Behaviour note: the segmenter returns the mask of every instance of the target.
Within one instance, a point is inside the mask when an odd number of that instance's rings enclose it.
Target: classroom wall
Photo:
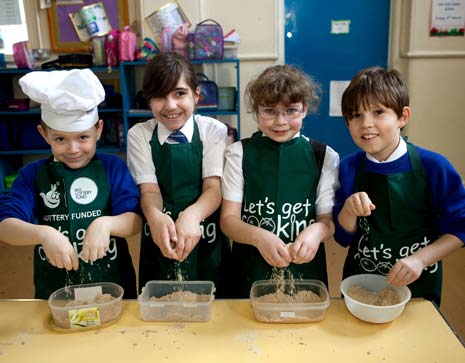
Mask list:
[[[464,117],[465,113],[465,103],[462,98],[465,93],[465,37],[429,37],[430,10],[431,2],[422,0],[391,0],[391,12],[389,66],[397,68],[404,74],[409,84],[411,99],[412,117],[405,130],[412,141],[445,155],[465,178],[465,161],[461,145],[465,137]],[[244,89],[248,81],[268,66],[284,60],[284,0],[238,0],[234,1],[220,0],[177,0],[193,25],[204,19],[212,18],[221,23],[225,32],[235,28],[241,37],[239,56],[241,60],[241,137],[248,137],[256,130],[256,123],[252,116],[248,114],[243,99]],[[36,47],[40,40],[44,48],[50,45],[46,12],[39,9],[39,0],[25,0],[29,31],[32,44]],[[138,1],[128,1],[131,23],[136,19],[141,30],[141,39],[145,36],[153,36],[144,19],[148,15],[168,2],[168,0],[142,0]],[[233,75],[214,70],[210,75],[221,82],[223,77],[227,78]]]
[[[241,137],[249,137],[256,129],[256,122],[246,109],[243,98],[244,90],[248,81],[264,69],[278,61],[282,62],[284,58],[283,18],[284,6],[284,0],[238,0],[234,1],[218,0],[178,0],[178,2],[194,28],[195,24],[210,18],[215,20],[221,24],[225,33],[232,29],[237,31],[241,39],[238,53],[241,61],[241,69],[240,76],[241,88],[240,92],[241,98]],[[168,2],[165,0],[142,0],[136,12],[141,20],[141,29],[142,37],[153,35],[144,18]],[[228,79],[233,75],[214,71],[213,74],[207,74],[217,80],[219,84],[228,84]],[[209,73],[210,69],[206,69],[204,73]]]
[[[408,81],[410,93],[410,105],[412,109],[412,117],[405,130],[410,139],[416,143],[446,156],[465,179],[465,162],[463,142],[465,138],[465,104],[464,100],[465,88],[465,40],[464,36],[444,37],[429,37],[431,2],[422,0],[392,0],[391,23],[390,66],[400,69]]]

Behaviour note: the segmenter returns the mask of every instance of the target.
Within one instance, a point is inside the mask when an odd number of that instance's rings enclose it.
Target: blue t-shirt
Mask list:
[[[431,191],[434,208],[431,213],[435,215],[435,226],[437,235],[452,234],[465,243],[465,190],[460,176],[448,160],[444,156],[414,145],[417,150],[426,174],[429,187]],[[359,170],[361,158],[365,158],[366,172],[376,173],[384,175],[411,171],[412,167],[407,153],[398,159],[388,163],[376,163],[367,159],[364,151],[358,151],[344,158],[340,163],[339,174],[340,187],[336,192],[336,203],[333,210],[333,216],[336,228],[334,238],[341,246],[347,246],[353,243],[355,239],[355,234],[346,232],[340,225],[337,218],[347,198],[354,193],[356,172]]]
[[[0,222],[7,218],[17,218],[23,221],[31,223],[35,223],[35,217],[37,210],[37,199],[39,196],[35,186],[36,175],[39,169],[43,166],[47,159],[42,159],[30,163],[21,168],[12,186],[11,193],[0,195]],[[112,215],[119,215],[126,212],[133,212],[141,215],[139,200],[139,191],[124,161],[116,155],[97,154],[97,158],[101,161],[106,172],[109,183],[111,189],[110,193]]]

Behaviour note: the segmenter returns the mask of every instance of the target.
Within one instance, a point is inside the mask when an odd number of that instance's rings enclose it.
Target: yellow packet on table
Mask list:
[[[73,329],[78,328],[82,328],[94,326],[98,326],[101,324],[100,319],[99,309],[96,307],[87,307],[89,308],[73,309],[68,311],[69,320],[70,322],[70,327]]]

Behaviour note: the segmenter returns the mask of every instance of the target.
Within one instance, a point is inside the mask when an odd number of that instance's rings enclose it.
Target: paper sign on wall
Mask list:
[[[331,23],[331,34],[348,34],[350,29],[350,20],[332,20]]]
[[[342,117],[341,107],[341,103],[342,95],[344,91],[349,85],[350,81],[330,81],[330,89],[329,112],[329,116],[338,117]]]
[[[431,22],[430,33],[431,36],[464,36],[465,20],[465,0],[443,1],[445,0],[432,0]]]

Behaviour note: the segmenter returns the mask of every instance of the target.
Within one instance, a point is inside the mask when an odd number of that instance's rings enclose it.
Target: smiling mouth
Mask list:
[[[176,113],[174,114],[162,114],[163,116],[164,117],[168,119],[174,119],[178,118],[181,114],[182,113]]]
[[[365,135],[361,135],[363,136],[361,138],[365,140],[370,140],[378,136],[378,134],[369,134]]]

